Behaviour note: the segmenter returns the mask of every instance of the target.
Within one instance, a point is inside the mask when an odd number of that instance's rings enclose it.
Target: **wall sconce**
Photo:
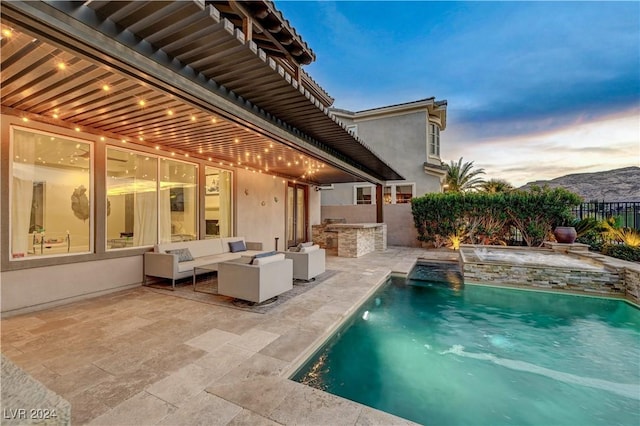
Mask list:
[[[248,196],[249,194],[249,190],[248,189],[244,189],[244,194]]]
[[[274,196],[274,202],[277,203],[279,202],[279,200],[277,196]]]
[[[261,201],[261,206],[265,206],[266,204],[266,202],[265,201]]]

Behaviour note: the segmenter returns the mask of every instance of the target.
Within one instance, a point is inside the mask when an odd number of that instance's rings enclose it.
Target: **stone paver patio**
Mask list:
[[[407,273],[419,257],[434,259],[457,259],[456,252],[390,247],[384,252],[377,252],[358,258],[327,257],[327,268],[341,272],[265,314],[253,313],[160,294],[143,287],[120,292],[38,312],[2,319],[1,353],[71,404],[72,424],[121,425],[211,425],[330,424],[334,425],[407,424],[411,422],[286,379],[340,323],[385,280],[391,272]]]

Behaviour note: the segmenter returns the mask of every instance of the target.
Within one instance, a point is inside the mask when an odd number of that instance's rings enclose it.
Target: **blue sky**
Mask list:
[[[276,6],[315,52],[318,60],[304,69],[336,99],[334,106],[355,111],[431,97],[448,101],[448,125],[442,136],[441,158],[446,162],[462,157],[487,171],[485,178],[504,178],[518,186],[535,179],[547,179],[570,173],[598,171],[640,164],[640,2],[444,2],[276,1]]]

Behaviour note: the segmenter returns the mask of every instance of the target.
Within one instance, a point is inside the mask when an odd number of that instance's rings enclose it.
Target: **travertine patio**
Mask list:
[[[42,311],[2,320],[2,353],[38,380],[72,404],[72,424],[144,425],[249,424],[411,424],[404,420],[286,379],[299,364],[392,272],[407,273],[418,257],[448,259],[457,259],[457,253],[406,248],[390,247],[384,252],[377,252],[358,258],[327,257],[327,268],[341,272],[263,315],[160,294],[147,288],[138,288]]]

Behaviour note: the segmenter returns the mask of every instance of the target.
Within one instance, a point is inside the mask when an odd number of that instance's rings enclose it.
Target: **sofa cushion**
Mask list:
[[[259,259],[275,255],[278,252],[274,251],[269,251],[271,252],[261,252],[254,255],[250,257],[250,264],[257,264],[255,263],[254,263],[256,259]]]
[[[193,258],[198,258],[204,256],[223,253],[222,242],[222,238],[214,238],[212,239],[196,240],[181,242],[164,243],[157,246],[154,251],[160,253],[166,253],[167,250],[171,250],[183,248],[188,248]]]
[[[179,249],[167,250],[166,253],[173,254],[178,256],[178,262],[183,262],[190,261],[194,260],[189,249],[187,248],[181,248]]]
[[[273,254],[269,256],[264,257],[256,258],[252,261],[252,265],[257,265],[257,266],[279,261],[285,259],[285,257],[284,253],[276,253],[278,254]]]
[[[244,241],[240,240],[238,241],[228,242],[230,250],[233,253],[242,252],[247,250]]]

